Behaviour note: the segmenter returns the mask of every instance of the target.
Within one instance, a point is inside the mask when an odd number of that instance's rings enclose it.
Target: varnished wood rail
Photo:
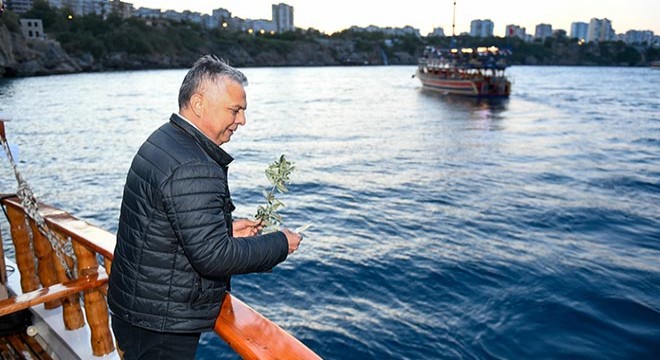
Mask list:
[[[297,339],[277,325],[261,315],[238,299],[227,294],[223,302],[220,314],[216,321],[214,331],[222,338],[244,359],[249,360],[274,359],[322,359]]]
[[[62,284],[57,284],[30,292],[11,297],[7,299],[0,301],[0,317],[6,315],[26,309],[30,307],[51,301],[58,300],[64,297],[84,291],[88,289],[95,288],[107,283],[108,279],[105,274],[97,274],[89,277],[85,277],[69,281]]]
[[[21,309],[40,303],[59,301],[64,305],[64,319],[67,329],[74,329],[84,324],[77,293],[82,292],[84,297],[85,311],[92,335],[91,344],[94,355],[101,356],[112,352],[114,348],[108,322],[109,318],[105,295],[106,275],[98,270],[97,254],[102,256],[105,269],[105,273],[110,274],[116,239],[115,235],[74,217],[59,209],[43,204],[38,205],[49,227],[62,239],[71,238],[78,264],[79,279],[68,279],[54,252],[48,253],[41,238],[36,239],[40,246],[40,257],[30,251],[30,238],[26,223],[33,227],[31,219],[26,221],[24,211],[19,199],[13,196],[2,200],[10,219],[12,239],[16,247],[16,258],[24,294],[11,299],[0,301],[0,316]],[[293,336],[230,294],[227,294],[214,327],[215,332],[235,350],[243,359],[254,360],[321,359],[318,355]],[[36,274],[42,260],[51,269],[57,274],[56,284],[51,276],[43,276],[42,280]],[[74,263],[69,258],[69,267]],[[45,260],[49,254],[51,259]]]

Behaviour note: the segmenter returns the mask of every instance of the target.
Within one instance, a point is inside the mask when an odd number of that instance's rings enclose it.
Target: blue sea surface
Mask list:
[[[511,67],[508,72],[514,83],[510,99],[493,101],[454,97],[422,90],[411,66],[387,67],[243,68],[249,79],[247,122],[224,147],[234,156],[229,179],[238,217],[250,217],[263,202],[262,190],[269,186],[262,170],[283,153],[297,165],[289,193],[279,196],[288,206],[281,212],[289,228],[312,222],[300,250],[270,273],[233,277],[233,294],[301,340],[324,359],[660,359],[660,71],[646,68],[550,67]],[[10,142],[18,147],[19,167],[41,201],[58,206],[89,222],[115,233],[124,180],[133,155],[147,136],[177,110],[177,93],[186,70],[159,70],[24,78],[0,81],[0,112],[11,121],[5,124]],[[235,359],[239,357],[213,333],[203,335],[197,359]],[[0,192],[13,192],[17,188],[6,160],[1,162]],[[11,248],[5,234],[5,249]]]

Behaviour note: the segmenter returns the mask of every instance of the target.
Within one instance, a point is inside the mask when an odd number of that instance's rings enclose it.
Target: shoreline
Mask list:
[[[202,54],[215,54],[237,67],[283,67],[376,66],[417,65],[423,49],[427,46],[449,47],[450,38],[389,37],[384,34],[367,34],[347,32],[329,36],[299,32],[284,34],[278,37],[249,36],[236,33],[223,34],[206,32],[194,33],[189,25],[173,23],[166,28],[136,28],[133,37],[141,40],[133,40],[114,33],[106,34],[115,37],[90,43],[89,35],[67,32],[51,34],[53,38],[39,39],[26,39],[7,18],[0,22],[0,78],[8,78],[98,72],[189,68]],[[544,43],[526,43],[510,38],[483,38],[457,37],[457,47],[477,47],[485,43],[510,51],[507,61],[510,66],[525,65],[535,66],[648,67],[660,56],[660,48],[632,46],[617,42],[579,44],[576,40],[565,37],[548,38]]]
[[[175,67],[161,67],[139,68],[119,68],[99,70],[84,70],[68,72],[57,71],[49,72],[41,72],[33,74],[28,74],[8,76],[0,76],[0,81],[5,80],[63,75],[92,74],[128,72],[139,71],[179,70],[184,70],[189,68],[189,66],[179,66]],[[416,66],[416,64],[396,64],[388,65],[380,64],[358,65],[340,65],[333,64],[329,65],[265,65],[235,66],[240,69],[263,68],[329,68],[336,67],[340,68],[371,67],[387,67]],[[515,64],[508,67],[559,67],[563,68],[567,67],[584,68],[647,68],[652,69],[652,65],[600,65],[568,64]]]

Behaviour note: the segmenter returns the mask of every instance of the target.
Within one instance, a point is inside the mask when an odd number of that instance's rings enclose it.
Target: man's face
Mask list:
[[[242,85],[234,81],[226,79],[207,83],[202,96],[204,100],[204,107],[201,116],[202,123],[200,129],[218,145],[228,142],[233,134],[241,125],[245,125],[246,119],[244,112],[247,106],[246,98],[246,94]]]

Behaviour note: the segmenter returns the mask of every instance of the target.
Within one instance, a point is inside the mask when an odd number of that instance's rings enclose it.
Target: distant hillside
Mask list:
[[[608,42],[579,44],[578,40],[562,36],[548,38],[543,42],[528,43],[516,38],[474,38],[467,36],[457,37],[457,46],[464,47],[488,46],[492,45],[502,48],[511,49],[513,53],[508,60],[511,65],[568,65],[591,66],[648,66],[650,62],[660,58],[660,49],[656,48],[636,47],[630,46],[622,42]],[[426,40],[434,45],[448,46],[451,40],[447,38],[435,38]]]
[[[20,32],[17,15],[5,11],[0,20],[0,76],[24,76],[70,72],[189,67],[201,54],[213,53],[226,59],[235,66],[326,66],[349,65],[414,65],[425,45],[449,46],[449,38],[417,38],[413,36],[390,37],[380,33],[357,32],[348,30],[328,36],[312,29],[273,35],[252,35],[215,29],[204,29],[197,24],[158,19],[149,23],[137,18],[125,19],[111,14],[106,20],[94,14],[67,19],[68,11],[51,8],[45,1],[36,0],[33,9],[21,17],[42,19],[49,41],[27,41]],[[576,40],[563,37],[551,38],[542,43],[526,43],[514,38],[497,38],[479,39],[468,37],[457,37],[458,46],[475,46],[492,45],[513,50],[510,64],[543,65],[588,65],[643,66],[660,58],[660,50],[630,47],[620,42],[579,45]]]
[[[5,12],[0,18],[0,77],[41,75],[78,72],[82,70],[75,60],[70,57],[62,48],[58,42],[54,41],[26,41],[20,30],[17,17],[9,12]]]

